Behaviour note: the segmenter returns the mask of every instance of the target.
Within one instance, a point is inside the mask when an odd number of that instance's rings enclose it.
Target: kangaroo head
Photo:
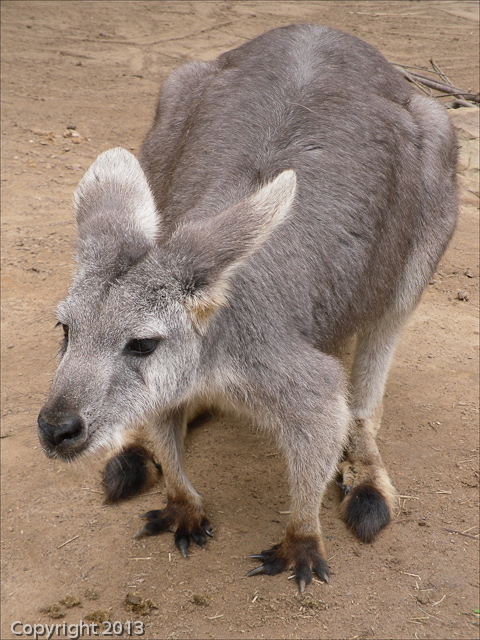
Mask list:
[[[126,428],[137,426],[177,407],[195,394],[199,375],[202,341],[217,310],[227,303],[233,275],[289,213],[295,193],[296,179],[294,171],[285,171],[255,193],[232,207],[211,217],[181,221],[167,238],[146,177],[136,158],[122,148],[102,153],[83,177],[76,191],[74,201],[77,226],[77,271],[67,297],[57,308],[58,323],[63,327],[64,337],[59,356],[60,360],[49,396],[38,418],[39,436],[47,455],[70,459],[80,453],[119,443]]]

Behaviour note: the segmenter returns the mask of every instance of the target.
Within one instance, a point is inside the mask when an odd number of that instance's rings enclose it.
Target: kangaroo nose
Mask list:
[[[78,445],[82,443],[85,431],[83,420],[78,416],[73,415],[65,417],[61,424],[57,425],[46,422],[40,414],[37,421],[38,425],[40,438],[50,451],[59,448],[64,451],[77,449]]]

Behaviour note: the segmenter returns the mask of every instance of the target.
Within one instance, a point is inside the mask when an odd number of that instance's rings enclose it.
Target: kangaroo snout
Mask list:
[[[59,416],[54,422],[50,416],[45,420],[43,409],[39,415],[37,420],[39,436],[42,446],[46,454],[50,457],[60,457],[64,459],[71,459],[85,449],[87,437],[85,425],[81,417],[76,415],[67,415]]]

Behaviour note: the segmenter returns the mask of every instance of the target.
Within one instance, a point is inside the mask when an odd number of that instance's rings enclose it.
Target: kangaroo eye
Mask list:
[[[60,322],[57,322],[55,326],[55,327],[59,327],[61,326],[63,330],[64,336],[65,339],[68,340],[69,332],[69,326]]]
[[[60,322],[56,322],[58,323],[54,326],[57,327],[61,326],[63,330],[63,338],[58,355],[62,355],[66,352],[68,344],[69,336],[69,326]]]
[[[159,342],[159,340],[155,338],[148,339],[133,339],[127,344],[125,349],[127,353],[137,356],[145,356],[151,354],[156,348]]]

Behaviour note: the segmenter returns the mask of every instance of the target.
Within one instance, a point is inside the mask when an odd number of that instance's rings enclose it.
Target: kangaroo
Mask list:
[[[77,269],[70,291],[56,313],[65,334],[51,391],[38,419],[39,437],[46,455],[68,461],[104,447],[114,452],[103,473],[107,501],[113,502],[141,492],[162,473],[166,484],[166,506],[144,514],[146,521],[137,538],[173,530],[177,547],[186,558],[191,541],[203,547],[213,531],[200,497],[185,475],[182,460],[187,421],[206,408],[238,414],[273,436],[285,458],[291,496],[290,516],[283,541],[252,557],[261,561],[249,574],[277,574],[292,567],[301,592],[314,575],[327,583],[329,574],[319,515],[324,490],[339,470],[343,494],[340,515],[361,541],[371,542],[391,519],[396,496],[376,443],[386,379],[401,330],[418,301],[454,231],[457,215],[455,134],[442,107],[413,90],[376,49],[354,37],[322,26],[292,25],[267,32],[210,62],[192,62],[178,68],[166,81],[138,160],[121,147],[101,154],[80,181],[73,200],[77,227]],[[338,356],[346,341],[356,336],[356,351],[350,377]]]

